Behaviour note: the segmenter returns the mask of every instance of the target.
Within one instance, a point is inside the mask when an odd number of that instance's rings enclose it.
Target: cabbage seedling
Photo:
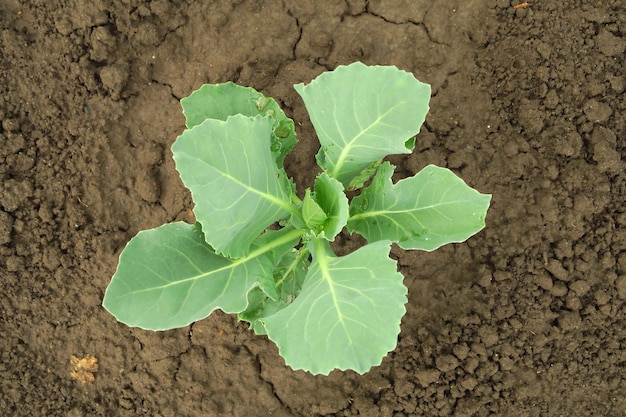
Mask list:
[[[483,228],[491,196],[476,192],[449,170],[430,165],[412,177],[393,183],[394,166],[382,159],[389,154],[409,154],[429,108],[430,86],[393,66],[367,66],[359,62],[320,75],[308,85],[294,85],[307,109],[321,145],[315,159],[321,168],[312,190],[308,189],[299,198],[282,162],[296,144],[294,124],[273,100],[250,88],[228,83],[203,86],[181,101],[187,128],[171,146],[176,167],[193,197],[196,223],[175,222],[138,233],[121,252],[118,268],[107,289],[102,305],[121,322],[148,330],[164,330],[186,326],[220,309],[250,323],[250,328],[274,341],[288,366],[322,375],[336,369],[365,373],[396,346],[408,293],[395,261],[389,257],[392,242],[403,248],[431,251],[447,243],[462,242]],[[337,256],[329,245],[344,228],[362,235],[368,244],[344,256]],[[349,201],[344,190],[354,190],[360,194]]]

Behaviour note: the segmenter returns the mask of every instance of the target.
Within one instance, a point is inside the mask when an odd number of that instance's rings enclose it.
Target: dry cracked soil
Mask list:
[[[72,0],[1,0],[0,17],[0,414],[7,416],[383,416],[626,416],[626,69],[626,7],[623,0],[535,0],[532,5],[513,0],[326,0],[322,1]],[[285,164],[301,190],[311,185],[318,170],[313,162],[318,143],[303,104],[291,85],[310,81],[322,72],[353,61],[399,67],[432,85],[431,111],[418,137],[415,154],[392,157],[401,179],[432,163],[450,168],[476,189],[494,195],[485,230],[465,242],[430,253],[392,249],[410,294],[397,348],[366,375],[335,371],[324,377],[287,368],[271,342],[255,335],[233,317],[219,312],[186,328],[156,333],[130,328],[115,321],[100,305],[123,246],[139,231],[175,220],[190,220],[191,199],[174,168],[169,148],[185,126],[178,100],[205,83],[233,81],[273,96],[296,122],[300,142]],[[336,244],[348,250],[356,243],[345,233]]]

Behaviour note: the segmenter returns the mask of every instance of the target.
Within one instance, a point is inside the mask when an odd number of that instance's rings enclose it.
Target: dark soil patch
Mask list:
[[[515,1],[276,1],[63,0],[59,2],[4,0],[0,4],[0,330],[0,414],[8,416],[538,416],[623,416],[626,412],[626,158],[626,11],[623,0],[536,2],[531,7],[514,10]],[[317,140],[292,83],[307,82],[325,70],[358,60],[371,64],[394,64],[433,86],[431,112],[417,142],[415,155],[392,158],[409,176],[430,162],[451,168],[479,191],[494,194],[486,229],[464,244],[450,245],[433,253],[395,251],[411,295],[397,349],[366,376],[344,371],[318,377],[286,368],[273,343],[254,335],[230,316],[218,313],[187,328],[157,334],[125,327],[104,311],[100,304],[122,248],[137,231],[177,219],[189,219],[190,199],[173,166],[169,147],[184,126],[178,100],[205,82],[236,81],[276,98],[298,123],[300,142],[287,167],[302,189],[312,184]],[[99,368],[93,383],[82,384],[70,378],[72,355],[98,357]]]

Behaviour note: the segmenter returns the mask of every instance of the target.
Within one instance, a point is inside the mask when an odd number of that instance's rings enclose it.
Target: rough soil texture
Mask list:
[[[531,7],[514,9],[515,0],[226,1],[104,0],[2,0],[0,12],[0,415],[15,416],[618,416],[626,415],[626,80],[625,76],[626,10],[623,0],[537,0]],[[464,244],[449,245],[433,253],[393,251],[411,293],[397,348],[380,365],[364,375],[335,371],[325,378],[286,368],[274,345],[220,312],[187,328],[154,334],[120,324],[100,306],[104,291],[116,267],[120,250],[138,231],[178,219],[189,220],[190,198],[175,171],[169,147],[184,127],[178,100],[204,83],[232,81],[255,88],[277,99],[297,123],[300,143],[286,163],[301,190],[313,183],[317,143],[303,104],[291,85],[309,81],[322,72],[358,60],[371,64],[396,65],[433,86],[431,109],[413,155],[391,158],[409,176],[430,162],[451,168],[473,187],[494,195],[485,230]],[[91,354],[99,365],[88,362],[85,384],[71,378],[72,366]],[[351,246],[351,238],[344,235],[339,245]]]

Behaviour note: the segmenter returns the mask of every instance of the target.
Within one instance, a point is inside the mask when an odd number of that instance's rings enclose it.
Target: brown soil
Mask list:
[[[538,0],[531,7],[514,9],[517,1],[464,0],[227,1],[105,0],[1,0],[0,9],[0,335],[0,416],[623,416],[626,412],[626,99],[626,11],[623,0]],[[451,245],[432,253],[395,251],[411,297],[397,348],[378,366],[365,375],[336,371],[326,378],[287,369],[273,344],[225,314],[216,314],[187,328],[154,334],[119,324],[100,305],[123,245],[140,230],[187,217],[192,203],[174,168],[169,147],[184,127],[178,100],[204,83],[232,80],[275,97],[298,123],[300,142],[287,166],[302,190],[313,182],[317,143],[303,104],[291,85],[310,81],[322,71],[359,60],[369,64],[394,64],[433,86],[432,108],[413,155],[392,158],[408,176],[430,162],[451,168],[476,189],[494,195],[486,229],[463,244]],[[84,384],[70,377],[83,357]]]

